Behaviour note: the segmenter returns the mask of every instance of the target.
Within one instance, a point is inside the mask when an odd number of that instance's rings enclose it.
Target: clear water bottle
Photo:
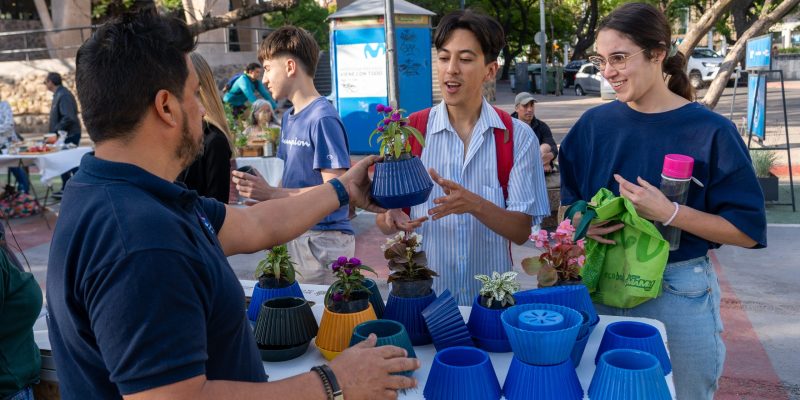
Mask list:
[[[676,202],[680,205],[686,204],[692,175],[694,161],[691,157],[679,154],[667,154],[664,159],[660,189],[663,194],[672,202]],[[664,239],[669,242],[670,252],[679,249],[680,242],[681,230],[672,226],[665,226],[660,222],[656,222],[655,225],[662,235]]]

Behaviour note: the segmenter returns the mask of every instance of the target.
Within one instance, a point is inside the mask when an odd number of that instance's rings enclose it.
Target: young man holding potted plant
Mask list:
[[[259,51],[259,59],[264,65],[264,81],[275,98],[291,100],[293,107],[284,114],[282,120],[282,136],[277,155],[285,162],[281,188],[271,187],[262,177],[234,171],[233,180],[241,196],[260,201],[296,196],[343,174],[350,166],[349,149],[345,130],[337,112],[329,102],[316,91],[313,79],[318,60],[319,48],[312,36],[301,28],[286,25],[271,33],[263,42]],[[310,230],[288,244],[289,252],[296,262],[304,283],[331,284],[333,279],[327,268],[339,256],[353,257],[355,250],[354,232],[348,217],[348,206],[338,209],[321,220]]]
[[[426,238],[423,247],[428,256],[429,264],[441,275],[434,282],[437,293],[448,287],[461,305],[469,305],[481,286],[472,277],[477,274],[487,274],[494,270],[510,270],[512,266],[508,241],[520,244],[526,241],[533,225],[550,213],[538,143],[529,126],[492,107],[482,96],[483,83],[494,79],[498,66],[497,57],[504,44],[503,28],[489,16],[467,10],[454,12],[442,18],[434,36],[438,57],[437,68],[444,101],[430,110],[425,128],[425,147],[421,154],[423,164],[430,169],[431,176],[438,185],[425,203],[411,208],[410,216],[397,209],[377,216],[376,222],[384,233],[415,230]],[[505,143],[512,140],[511,165],[506,187],[500,183],[499,164],[495,135],[496,129],[508,134]]]
[[[369,157],[338,178],[294,198],[271,201],[245,208],[228,207],[213,199],[202,198],[173,180],[202,150],[202,118],[205,111],[199,101],[199,80],[188,55],[194,48],[194,38],[183,21],[142,12],[102,25],[81,47],[76,58],[76,82],[85,124],[97,150],[83,158],[80,169],[66,187],[61,215],[55,229],[50,253],[47,283],[49,335],[59,375],[60,393],[63,399],[258,399],[334,399],[343,395],[350,399],[396,399],[396,390],[414,386],[414,379],[389,374],[419,368],[419,361],[406,358],[404,349],[388,346],[374,349],[375,337],[344,352],[328,366],[315,367],[313,371],[269,384],[244,310],[244,292],[226,259],[227,254],[250,253],[293,239],[328,214],[352,201],[359,206],[379,211],[368,200],[369,182],[367,170],[377,157]],[[119,90],[107,91],[107,82],[114,82]]]

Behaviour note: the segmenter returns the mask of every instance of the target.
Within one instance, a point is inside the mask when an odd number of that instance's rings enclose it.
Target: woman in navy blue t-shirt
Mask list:
[[[693,101],[694,95],[685,71],[686,57],[672,49],[670,27],[664,14],[647,4],[630,3],[617,8],[600,23],[596,40],[597,56],[589,58],[603,73],[617,93],[617,101],[591,109],[580,118],[562,143],[559,157],[562,182],[562,204],[567,205],[579,200],[589,200],[601,188],[607,188],[631,200],[640,216],[682,229],[680,248],[671,252],[664,275],[662,296],[627,310],[598,305],[600,313],[656,318],[666,325],[678,399],[712,399],[724,363],[725,347],[721,338],[722,325],[719,312],[720,292],[715,272],[707,257],[708,250],[726,244],[755,249],[766,246],[766,223],[763,196],[759,188],[746,147],[730,121]],[[664,155],[672,153],[687,155],[695,159],[693,174],[704,186],[691,184],[687,205],[676,206],[658,190]],[[600,242],[612,243],[602,235],[621,229],[623,225],[607,224],[591,227],[588,237]]]

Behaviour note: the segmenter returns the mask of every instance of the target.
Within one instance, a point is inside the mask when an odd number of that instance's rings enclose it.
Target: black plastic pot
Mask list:
[[[421,297],[427,296],[432,290],[433,278],[418,280],[393,280],[391,283],[392,287],[391,294],[398,297],[408,298]]]
[[[779,180],[777,176],[770,174],[770,177],[759,177],[757,178],[763,192],[765,201],[769,202],[772,201],[778,201],[779,197]]]
[[[307,301],[303,298],[291,297],[281,297],[268,300],[264,302],[258,315],[254,331],[256,342],[263,349],[283,350],[306,344],[317,334],[318,326],[312,311]]]
[[[290,286],[292,283],[284,279],[279,280],[274,278],[274,277],[263,275],[257,279],[258,280],[260,287],[266,289],[275,289],[284,288]]]
[[[332,301],[328,308],[331,311],[344,314],[360,312],[368,308],[369,304],[369,297],[370,293],[365,291],[366,292],[352,292],[349,301]]]
[[[512,306],[514,304],[506,304],[504,307],[501,302],[492,300],[491,306],[488,306],[490,297],[482,296],[480,296],[480,305],[489,309],[495,310],[504,309]]]

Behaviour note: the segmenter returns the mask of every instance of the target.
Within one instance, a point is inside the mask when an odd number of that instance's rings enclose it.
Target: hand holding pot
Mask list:
[[[427,213],[432,216],[432,220],[437,220],[451,214],[473,213],[480,209],[483,203],[484,199],[478,195],[470,191],[453,181],[442,178],[432,167],[429,171],[431,178],[443,189],[445,196],[434,199],[434,203],[439,205],[432,208]]]
[[[385,212],[385,210],[373,202],[370,196],[370,189],[371,181],[368,175],[368,171],[371,166],[381,159],[380,157],[372,155],[363,159],[353,166],[345,173],[339,179],[346,188],[350,198],[350,203],[363,209],[374,212]]]
[[[397,390],[412,388],[417,384],[416,379],[400,375],[390,375],[390,373],[414,370],[420,368],[420,362],[414,358],[407,358],[406,350],[395,346],[388,346],[374,347],[377,341],[375,334],[371,334],[367,339],[344,351],[330,363],[345,396],[348,400],[369,399],[397,399]]]

